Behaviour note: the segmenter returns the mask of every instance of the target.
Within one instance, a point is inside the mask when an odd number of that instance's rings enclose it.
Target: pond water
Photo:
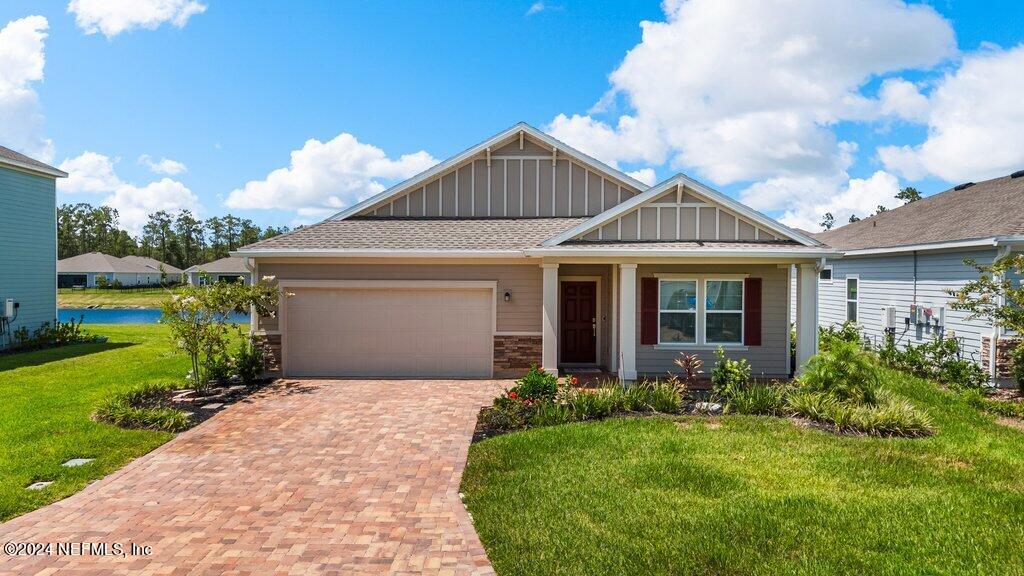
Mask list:
[[[61,308],[58,312],[58,317],[61,322],[67,322],[73,319],[77,322],[81,316],[84,324],[157,324],[162,314],[159,308],[96,308],[92,309],[76,308]],[[249,323],[249,318],[248,314],[233,313],[230,320],[235,323]]]

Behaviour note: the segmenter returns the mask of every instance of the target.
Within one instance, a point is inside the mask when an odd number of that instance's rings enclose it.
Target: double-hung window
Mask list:
[[[693,280],[660,280],[659,285],[659,343],[695,343],[697,334],[697,282]]]
[[[709,344],[741,344],[743,340],[743,280],[706,280],[705,285],[705,342]]]
[[[848,277],[846,281],[847,321],[858,323],[858,301],[859,279],[855,277]]]

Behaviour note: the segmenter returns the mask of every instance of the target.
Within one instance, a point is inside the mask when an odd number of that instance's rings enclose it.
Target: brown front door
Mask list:
[[[579,363],[596,363],[596,330],[597,296],[596,281],[568,281],[561,284],[561,326],[560,330],[561,362],[570,364]]]

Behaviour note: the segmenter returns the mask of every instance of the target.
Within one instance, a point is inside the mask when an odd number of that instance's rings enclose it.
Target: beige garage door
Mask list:
[[[288,376],[446,378],[487,378],[491,376],[493,349],[493,292],[489,289],[476,289],[304,288],[290,290],[294,295],[287,300],[284,322],[284,368]]]

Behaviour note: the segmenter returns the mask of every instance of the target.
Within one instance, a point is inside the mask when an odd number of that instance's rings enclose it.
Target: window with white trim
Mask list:
[[[705,312],[705,344],[743,344],[743,288],[744,282],[740,280],[705,280]]]
[[[859,283],[859,278],[855,277],[847,277],[846,282],[847,321],[858,323],[858,305]]]
[[[826,266],[820,270],[819,275],[819,281],[823,283],[831,284],[833,279],[833,268],[830,266]]]
[[[697,312],[697,280],[659,280],[659,343],[695,343],[697,334],[696,326]]]

